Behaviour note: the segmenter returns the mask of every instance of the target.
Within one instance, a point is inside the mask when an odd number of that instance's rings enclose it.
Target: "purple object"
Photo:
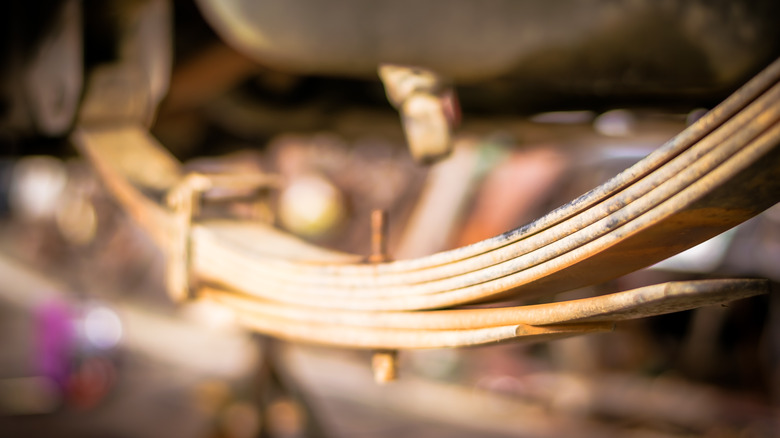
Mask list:
[[[35,316],[36,337],[35,354],[35,366],[37,375],[48,377],[62,389],[66,387],[71,365],[71,353],[74,342],[75,332],[73,325],[71,312],[67,304],[60,301],[50,301],[42,304],[36,309]]]

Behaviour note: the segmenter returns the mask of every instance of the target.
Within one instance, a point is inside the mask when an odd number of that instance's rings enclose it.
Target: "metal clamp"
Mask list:
[[[166,286],[170,297],[176,302],[195,298],[196,294],[191,274],[192,250],[191,237],[193,222],[200,213],[204,194],[213,189],[237,189],[253,191],[265,187],[280,186],[280,179],[273,175],[255,173],[233,174],[212,174],[190,173],[167,193],[165,201],[167,205],[173,212],[175,224],[170,246],[168,250],[168,264],[166,274]]]

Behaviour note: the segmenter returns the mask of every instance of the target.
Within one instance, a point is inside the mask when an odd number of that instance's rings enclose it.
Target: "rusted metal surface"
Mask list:
[[[240,313],[237,318],[241,324],[253,330],[283,339],[291,341],[345,348],[374,349],[417,349],[450,348],[495,344],[501,342],[518,340],[538,342],[547,341],[583,334],[608,331],[612,329],[612,323],[587,323],[565,326],[552,326],[548,327],[519,324],[472,329],[440,330],[413,330],[386,328],[364,327],[358,328],[349,326],[321,324],[304,321],[291,321],[273,317],[252,318]]]
[[[397,362],[398,350],[382,350],[374,353],[372,357],[372,366],[374,373],[374,378],[377,383],[384,384],[396,380],[398,373],[398,366]]]
[[[780,199],[780,84],[780,60],[691,127],[652,154],[603,185],[525,227],[467,247],[413,260],[386,261],[383,231],[385,220],[378,214],[374,219],[371,264],[361,256],[336,252],[310,245],[262,224],[237,220],[192,220],[196,209],[193,189],[185,192],[189,207],[172,210],[160,204],[162,197],[176,198],[188,181],[179,164],[147,133],[144,124],[149,113],[131,98],[121,101],[107,119],[91,109],[107,107],[115,88],[139,102],[156,102],[151,76],[139,75],[139,82],[123,82],[125,69],[105,70],[87,92],[84,112],[73,138],[126,209],[169,255],[169,270],[178,281],[176,291],[189,290],[189,276],[198,279],[199,292],[236,310],[242,322],[254,330],[287,339],[329,345],[382,350],[468,346],[518,339],[543,340],[610,329],[616,319],[661,313],[763,292],[764,283],[732,282],[680,285],[628,292],[618,296],[524,308],[425,311],[480,302],[555,293],[615,277],[666,258],[754,216]],[[195,191],[207,190],[215,182],[208,180]]]
[[[399,112],[402,124],[411,155],[420,163],[433,163],[449,155],[452,150],[452,131],[460,116],[454,87],[442,77],[434,72],[417,67],[384,64],[379,67],[379,75],[385,87],[388,100]]]
[[[371,223],[371,253],[369,256],[369,263],[379,263],[388,261],[387,245],[388,225],[388,216],[386,211],[380,210],[373,210],[370,217]],[[375,351],[372,356],[371,364],[375,382],[381,384],[385,384],[396,380],[398,375],[398,350],[384,349]]]
[[[767,280],[731,279],[664,283],[597,297],[536,305],[404,312],[370,312],[322,309],[299,306],[292,306],[277,302],[260,300],[244,295],[206,286],[202,291],[205,299],[217,302],[243,313],[261,318],[267,316],[288,320],[345,326],[408,329],[441,330],[472,329],[515,324],[539,325],[563,325],[584,322],[612,322],[651,316],[718,303],[727,300],[744,298],[769,292]]]
[[[288,260],[279,250],[288,251],[260,236],[276,233],[256,224],[205,222],[193,225],[193,267],[201,279],[271,300],[317,307],[371,310],[408,310],[437,308],[518,296],[549,294],[608,279],[664,259],[735,225],[771,206],[778,198],[777,184],[780,99],[780,86],[762,92],[777,81],[777,62],[766,73],[677,139],[605,185],[523,229],[462,249],[412,261],[375,264],[347,263],[352,256],[322,250],[300,243],[295,260]],[[111,168],[114,158],[87,127],[78,133],[82,147],[111,178],[120,180],[121,167]],[[707,201],[718,214],[696,218]],[[256,245],[247,245],[247,236],[258,235]],[[146,138],[148,148],[158,148]],[[166,215],[157,206],[153,211]],[[150,213],[134,213],[143,217]]]
[[[387,242],[387,236],[389,228],[388,221],[388,215],[386,211],[380,210],[374,210],[371,214],[371,253],[369,257],[369,262],[374,263],[379,263],[388,261]]]
[[[214,189],[240,189],[252,191],[262,187],[278,185],[278,178],[270,175],[260,174],[212,174],[190,173],[168,191],[166,198],[166,204],[172,210],[175,223],[172,230],[171,240],[167,247],[168,266],[166,273],[167,289],[170,297],[176,301],[181,301],[187,298],[195,298],[196,292],[191,275],[191,229],[193,221],[197,219],[202,205],[204,192]]]
[[[86,128],[79,128],[73,132],[72,138],[79,147],[82,154],[88,159],[101,176],[107,187],[123,206],[131,217],[140,225],[161,248],[166,248],[170,245],[171,235],[174,225],[173,217],[162,205],[143,195],[139,188],[152,188],[158,190],[173,187],[183,174],[176,160],[163,148],[155,146],[155,141],[147,131],[139,124],[130,123],[124,126]],[[133,177],[137,173],[141,173],[139,177]]]
[[[678,159],[673,168],[668,168],[651,180],[643,179],[683,152],[722,125],[775,83],[780,75],[780,62],[775,62],[757,77],[690,127],[641,161],[600,186],[532,223],[487,240],[469,246],[414,259],[398,260],[377,266],[341,265],[322,267],[305,267],[307,276],[301,277],[301,281],[310,281],[316,284],[329,284],[328,281],[341,282],[343,278],[350,278],[354,276],[379,277],[384,273],[393,274],[385,283],[371,279],[365,281],[381,284],[406,283],[413,280],[396,274],[408,272],[432,272],[427,268],[446,267],[456,262],[483,254],[533,236],[581,213],[621,192],[641,180],[645,191],[672,176],[676,171],[692,164],[697,154],[687,154],[685,161]],[[717,137],[709,137],[707,146],[700,145],[698,150],[712,148],[715,142],[723,140],[742,127],[748,118],[744,116],[717,132]],[[632,190],[632,198],[624,198],[620,202],[627,203],[639,196]],[[577,226],[586,226],[587,222],[581,221]],[[459,266],[457,272],[461,272],[463,267]],[[417,277],[420,282],[426,279]]]
[[[202,290],[204,299],[227,307],[236,313],[240,322],[248,327],[290,340],[333,346],[356,348],[389,348],[402,349],[458,347],[486,344],[510,340],[527,341],[542,341],[593,332],[610,330],[616,321],[646,317],[739,299],[768,292],[768,282],[763,280],[711,280],[661,284],[592,298],[537,305],[496,308],[406,312],[370,312],[317,309],[264,301],[208,287]]]
[[[535,246],[532,242],[543,233],[532,236],[529,242],[520,241],[507,251],[518,251],[506,259],[497,261],[493,253],[482,257],[496,263],[478,271],[460,270],[464,274],[433,281],[413,282],[397,286],[385,286],[372,281],[380,276],[362,278],[354,287],[322,286],[285,283],[279,266],[264,270],[263,277],[254,279],[251,284],[235,277],[234,285],[270,299],[313,305],[380,310],[430,308],[491,299],[504,291],[519,287],[532,293],[559,291],[618,275],[665,258],[730,227],[772,205],[778,198],[773,176],[777,171],[777,156],[771,152],[776,148],[778,127],[774,127],[751,142],[752,138],[777,119],[777,108],[767,110],[708,153],[703,154],[698,146],[704,146],[708,142],[699,142],[688,155],[703,155],[692,165],[686,165],[682,155],[675,160],[672,169],[662,168],[657,176],[639,182],[649,190],[647,194],[630,203],[619,197],[610,199],[601,211],[614,212],[591,223],[576,219],[559,225],[558,233]],[[718,215],[714,224],[702,217],[702,222],[688,221],[679,226],[679,218],[695,215],[695,203],[716,189],[723,202],[718,208],[730,214]],[[749,197],[752,207],[731,203],[738,199],[747,199],[734,194],[742,188],[729,183],[730,178],[743,178],[748,186],[764,184],[766,189]],[[637,251],[626,253],[622,250],[628,238],[644,242]],[[589,262],[593,257],[614,259],[616,263]],[[269,286],[274,292],[265,294],[259,289]],[[758,167],[746,170],[752,163],[760,163]],[[203,265],[199,271],[205,273],[209,268]],[[778,105],[775,95],[769,101]],[[585,212],[586,217],[594,212],[590,210]],[[219,270],[229,268],[224,263]],[[553,289],[548,284],[558,284]]]

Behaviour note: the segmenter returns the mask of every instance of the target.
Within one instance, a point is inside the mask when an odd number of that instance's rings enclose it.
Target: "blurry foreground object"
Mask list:
[[[287,185],[280,195],[279,206],[279,218],[281,223],[285,228],[298,235],[314,237],[326,234],[338,225],[342,220],[345,213],[342,196],[334,186],[326,179],[317,175],[301,175]]]
[[[399,110],[403,127],[412,156],[419,162],[432,163],[448,155],[452,149],[452,129],[458,123],[460,116],[455,92],[451,84],[446,84],[444,79],[434,72],[420,68],[386,64],[379,67],[379,75],[383,82],[389,102]]]
[[[377,67],[391,104],[398,110],[412,155],[420,162],[431,163],[450,153],[452,132],[460,117],[455,83],[495,107],[526,110],[542,107],[570,107],[586,100],[590,106],[610,101],[646,101],[700,99],[725,94],[780,53],[780,31],[775,24],[780,18],[780,6],[770,0],[755,0],[734,5],[698,1],[692,2],[568,1],[560,2],[499,0],[486,5],[475,0],[393,1],[380,1],[367,8],[360,1],[342,0],[325,5],[315,0],[277,1],[197,0],[206,19],[231,46],[265,66],[290,73],[375,79]]]
[[[228,321],[215,322],[216,318],[187,305],[173,314],[136,301],[97,301],[96,296],[107,296],[103,290],[78,293],[34,271],[26,264],[12,258],[4,252],[0,254],[0,275],[4,280],[0,290],[4,349],[0,359],[0,433],[9,436],[45,436],[56,430],[56,436],[90,436],[97,431],[103,434],[126,433],[130,436],[163,437],[175,432],[177,436],[200,436],[214,428],[208,422],[217,412],[204,411],[191,403],[203,386],[216,381],[225,388],[217,403],[224,403],[232,396],[230,386],[251,376],[261,359],[260,351],[251,338]]]
[[[487,3],[474,0],[378,1],[368,8],[359,0],[340,0],[326,4],[313,0],[266,0],[261,2],[242,0],[197,0],[206,18],[228,43],[265,65],[298,73],[374,77],[378,66],[386,63],[424,68],[462,84],[499,78],[513,95],[535,100],[534,94],[610,95],[635,95],[648,96],[710,93],[730,88],[777,55],[780,32],[776,25],[780,12],[780,6],[770,0],[754,0],[734,4],[699,1],[690,2],[572,1],[561,2],[500,0]]]

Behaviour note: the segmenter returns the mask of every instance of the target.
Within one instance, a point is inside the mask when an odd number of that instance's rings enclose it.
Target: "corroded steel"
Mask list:
[[[633,291],[611,301],[583,301],[550,304],[533,319],[518,318],[533,307],[440,312],[428,310],[520,297],[547,295],[610,279],[669,257],[749,219],[780,200],[780,60],[699,121],[640,162],[599,187],[531,224],[476,244],[418,259],[367,264],[363,257],[318,248],[260,224],[228,220],[192,222],[189,234],[191,268],[202,284],[215,286],[202,291],[210,299],[234,308],[247,326],[265,333],[293,340],[363,348],[388,349],[478,345],[519,338],[546,339],[608,329],[613,322],[629,315],[641,316],[723,301],[760,292],[753,283],[729,283],[664,287],[660,296]],[[165,192],[177,186],[185,177],[176,161],[135,121],[118,126],[85,123],[74,132],[74,141],[93,164],[117,198],[163,249],[176,244],[176,215],[143,193],[139,186]]]

